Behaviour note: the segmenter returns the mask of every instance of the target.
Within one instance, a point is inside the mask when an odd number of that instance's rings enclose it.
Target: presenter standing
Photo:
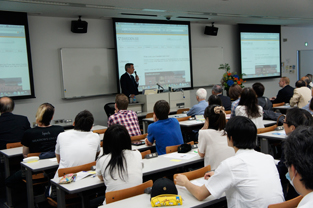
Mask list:
[[[125,69],[126,73],[125,73],[121,76],[120,83],[122,91],[123,95],[124,94],[129,98],[134,98],[134,96],[138,94],[138,86],[139,78],[135,72],[136,75],[134,79],[134,76],[132,75],[134,72],[134,64],[132,63],[129,63],[125,64]]]

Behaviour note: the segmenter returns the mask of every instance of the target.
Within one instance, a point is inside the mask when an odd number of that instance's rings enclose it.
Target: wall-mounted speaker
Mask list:
[[[213,36],[217,36],[218,30],[218,28],[213,26],[212,27],[208,26],[206,26],[204,32],[204,34]]]
[[[80,18],[76,21],[72,21],[71,24],[71,31],[74,33],[87,33],[87,31],[88,23],[86,21],[82,21],[81,18],[81,16],[78,17]]]

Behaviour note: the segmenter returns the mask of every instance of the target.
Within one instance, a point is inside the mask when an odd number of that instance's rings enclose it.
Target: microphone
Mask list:
[[[182,93],[184,99],[185,97],[183,89],[180,89],[180,90]]]
[[[136,70],[135,72],[134,70],[135,76],[137,76]]]
[[[159,85],[161,84],[156,83],[156,84],[158,87],[163,89],[164,90],[163,86]]]

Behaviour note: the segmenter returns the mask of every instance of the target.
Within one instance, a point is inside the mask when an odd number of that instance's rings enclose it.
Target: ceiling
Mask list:
[[[214,21],[217,24],[236,24],[240,23],[253,24],[269,24],[295,26],[313,26],[313,0],[130,0],[116,0],[112,1],[106,0],[14,0],[0,0],[0,10],[11,11],[26,12],[30,15],[48,16],[55,17],[69,17],[77,20],[79,15],[83,18],[92,19],[108,19],[113,17],[120,18],[152,19],[163,20],[167,20],[165,19],[198,22],[209,24]]]

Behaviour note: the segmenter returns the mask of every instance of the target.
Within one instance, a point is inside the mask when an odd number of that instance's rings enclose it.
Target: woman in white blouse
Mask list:
[[[241,98],[239,104],[236,109],[235,111],[235,115],[238,116],[242,116],[247,117],[253,121],[257,128],[264,128],[263,119],[263,108],[260,106],[258,104],[257,96],[255,92],[252,88],[248,87],[244,88],[241,94]]]
[[[204,114],[205,119],[205,123],[203,128],[199,132],[198,154],[202,157],[204,157],[205,166],[211,165],[211,169],[216,169],[221,162],[227,158],[235,155],[234,149],[228,146],[227,137],[224,131],[226,124],[226,117],[223,106],[215,105],[215,104],[207,107]]]

